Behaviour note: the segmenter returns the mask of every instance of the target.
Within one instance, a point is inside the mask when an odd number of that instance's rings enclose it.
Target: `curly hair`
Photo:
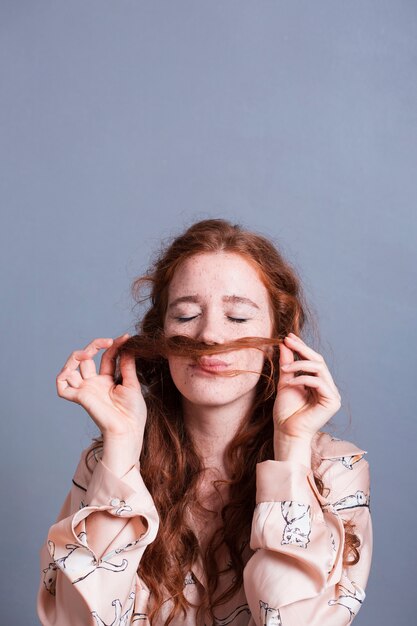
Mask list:
[[[135,355],[136,369],[148,410],[144,439],[140,460],[141,474],[154,500],[161,522],[156,539],[147,547],[137,572],[150,590],[154,600],[150,620],[156,615],[167,595],[172,598],[173,606],[166,623],[190,606],[183,592],[184,577],[200,554],[209,583],[207,593],[198,610],[207,609],[213,614],[213,609],[232,597],[243,584],[244,552],[249,542],[256,489],[256,464],[274,458],[273,441],[273,404],[279,378],[279,344],[290,331],[300,335],[307,322],[314,322],[304,296],[298,274],[269,239],[222,219],[208,219],[195,223],[162,249],[145,274],[134,279],[131,292],[139,304],[143,285],[150,285],[150,306],[141,320],[135,326],[137,332],[120,347],[119,355],[125,352]],[[221,344],[221,352],[242,347],[273,346],[272,355],[266,357],[256,388],[255,401],[241,428],[227,446],[225,456],[229,479],[215,481],[214,488],[227,484],[229,496],[221,511],[222,524],[212,535],[204,552],[189,523],[188,513],[199,514],[204,508],[198,504],[198,485],[205,468],[183,423],[181,397],[171,378],[166,357],[168,353],[197,357],[220,351],[219,346],[207,345],[182,336],[167,338],[163,335],[164,319],[168,301],[168,288],[175,271],[184,260],[196,254],[223,251],[239,254],[255,268],[269,295],[273,314],[272,338],[248,337]],[[344,565],[353,565],[359,561],[359,539],[351,522],[345,521]],[[219,552],[225,545],[228,551],[228,569],[233,571],[230,586],[220,595],[215,595],[219,577],[225,570],[220,567]],[[316,485],[322,495],[325,488],[320,478],[314,474]],[[308,402],[315,402],[314,390],[307,388]],[[102,445],[102,438],[98,437],[92,452]],[[119,372],[114,381],[122,383]],[[236,375],[236,370],[223,375]]]

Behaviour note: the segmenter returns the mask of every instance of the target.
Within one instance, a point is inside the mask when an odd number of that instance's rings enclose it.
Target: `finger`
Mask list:
[[[311,372],[318,375],[322,376],[329,386],[335,388],[335,385],[330,373],[325,363],[322,360],[321,362],[315,361],[298,360],[291,363],[281,365],[281,369],[284,374],[288,374],[290,375],[298,371],[302,371]]]
[[[72,387],[79,387],[83,380],[80,374],[77,370],[73,371],[68,368],[63,368],[56,378],[56,382],[58,382],[61,384],[66,383]]]
[[[312,371],[313,370],[324,369],[324,364],[323,362],[307,360],[295,360],[291,363],[283,364],[281,367],[286,370],[293,370],[302,369],[310,367]]]
[[[91,349],[97,352],[101,349],[106,348],[108,347],[111,342],[113,342],[113,338],[96,338],[86,345],[84,349],[90,351]]]
[[[115,376],[116,358],[117,351],[121,344],[128,339],[130,335],[127,333],[114,339],[113,343],[110,347],[106,349],[102,356],[100,365],[99,374],[106,375]]]
[[[122,378],[123,382],[123,386],[134,389],[141,390],[140,383],[138,379],[136,369],[135,360],[134,355],[122,354],[120,358],[120,371]]]
[[[68,386],[66,381],[57,381],[56,385],[57,389],[58,396],[70,401],[78,403],[78,390]]]
[[[105,347],[109,350],[109,341],[113,346],[113,338],[105,338],[104,341],[106,342],[104,346],[101,340],[94,340],[84,348],[84,353],[90,356],[90,359],[83,360],[80,364],[80,371],[82,375],[85,379],[97,376],[96,365],[92,357],[97,354],[99,350]]]
[[[57,376],[56,381],[56,387],[58,395],[59,396],[72,401],[76,401],[78,396],[78,389],[81,384],[83,379],[78,371],[73,371],[75,372],[62,373]]]
[[[288,346],[292,349],[297,351],[301,355],[305,357],[313,360],[324,361],[324,359],[321,354],[318,353],[304,343],[299,337],[287,335],[284,340]]]
[[[74,350],[71,354],[60,371],[59,375],[64,372],[75,371],[79,366],[80,362],[84,359],[88,358],[88,357],[83,350]]]
[[[68,385],[72,388],[78,388],[82,385],[83,379],[79,372],[75,371],[70,373],[67,377],[67,381]]]
[[[91,354],[91,358],[86,358],[81,361],[79,365],[79,368],[82,378],[85,379],[91,378],[97,375],[95,363]],[[89,357],[89,353],[88,354]]]
[[[282,364],[293,363],[294,361],[294,352],[287,346],[286,346],[284,342],[280,342],[279,347],[279,359],[280,365]]]
[[[105,338],[98,338],[86,346],[86,348],[82,350],[77,350],[72,352],[61,371],[67,368],[71,370],[75,370],[79,366],[81,361],[90,358],[96,354],[100,349],[108,347],[109,343],[113,339]]]
[[[292,386],[303,385],[307,387],[312,387],[316,389],[322,397],[332,402],[336,401],[335,395],[331,388],[319,377],[306,375],[304,376],[295,377],[287,383]]]

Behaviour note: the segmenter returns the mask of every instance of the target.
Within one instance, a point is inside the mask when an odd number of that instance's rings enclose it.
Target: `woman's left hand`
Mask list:
[[[329,371],[323,357],[312,349],[294,333],[289,333],[279,347],[280,351],[280,374],[273,413],[275,431],[291,439],[311,441],[313,437],[341,407],[341,397]],[[305,387],[311,388],[316,391],[317,401],[314,405],[308,402],[308,393]],[[297,352],[304,360],[294,360],[293,350]],[[294,374],[301,370],[309,373],[298,376]]]

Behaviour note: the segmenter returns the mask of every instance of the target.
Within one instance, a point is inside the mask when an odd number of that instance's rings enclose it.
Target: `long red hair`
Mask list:
[[[204,468],[183,423],[181,397],[171,378],[166,357],[168,352],[198,358],[201,354],[269,344],[273,347],[271,356],[266,356],[264,367],[257,384],[255,402],[242,427],[226,449],[226,466],[231,480],[224,481],[228,486],[229,499],[221,511],[222,526],[213,534],[202,557],[208,582],[208,591],[200,608],[213,609],[233,596],[243,583],[244,551],[249,541],[252,517],[255,506],[255,479],[257,463],[274,458],[273,443],[273,403],[279,377],[279,342],[291,331],[300,335],[306,324],[314,321],[304,297],[298,274],[268,238],[221,219],[208,219],[193,224],[181,235],[173,239],[160,253],[146,273],[134,280],[131,291],[137,302],[143,302],[142,289],[148,284],[150,305],[144,316],[136,325],[137,334],[127,340],[118,353],[126,351],[135,356],[137,373],[147,405],[148,412],[140,463],[143,479],[153,497],[161,521],[157,538],[147,547],[137,572],[151,590],[154,607],[150,616],[151,621],[167,596],[173,599],[172,612],[166,623],[181,611],[185,613],[189,604],[184,595],[184,579],[201,550],[197,537],[187,522],[189,510],[198,515],[198,484]],[[184,337],[165,338],[163,332],[169,285],[178,266],[186,259],[195,254],[221,251],[237,253],[253,265],[268,291],[273,313],[273,338],[245,338],[219,346],[208,346]],[[345,522],[344,564],[353,564],[359,561],[359,541],[350,522]],[[228,569],[233,571],[230,587],[216,597],[216,589],[221,570],[218,560],[219,549],[225,545],[229,555]],[[316,486],[322,494],[325,487],[316,475]],[[94,451],[102,445],[102,437],[98,437]],[[310,402],[314,402],[314,392],[308,390]],[[115,384],[122,382],[118,373]]]

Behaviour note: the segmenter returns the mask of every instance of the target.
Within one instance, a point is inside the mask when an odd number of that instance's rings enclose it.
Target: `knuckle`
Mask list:
[[[94,339],[94,340],[88,343],[84,348],[79,350],[79,352],[82,352],[89,351],[92,349],[96,348],[96,342],[100,340],[98,339]]]
[[[336,396],[334,402],[334,403],[339,409],[341,406],[341,398],[338,396]]]

